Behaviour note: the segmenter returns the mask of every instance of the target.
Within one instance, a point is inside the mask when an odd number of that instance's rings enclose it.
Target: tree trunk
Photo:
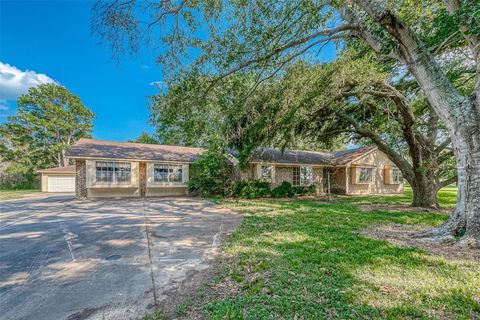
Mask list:
[[[436,196],[437,192],[435,187],[434,182],[427,179],[422,179],[420,180],[416,180],[410,183],[412,188],[413,194],[413,199],[411,205],[414,207],[438,208],[438,204]]]
[[[459,92],[445,74],[424,45],[407,26],[397,16],[387,9],[386,1],[370,0],[352,0],[363,9],[398,42],[398,52],[410,72],[415,78],[425,94],[426,98],[436,113],[446,126],[449,132],[456,157],[458,174],[458,183],[457,206],[449,219],[440,227],[428,232],[438,236],[461,237],[460,243],[480,247],[480,86],[477,86],[472,97],[465,97]],[[480,74],[477,74],[477,84],[480,83]],[[475,51],[477,44],[474,39],[473,46]],[[478,64],[478,54],[476,58]]]
[[[456,208],[447,221],[442,225],[432,231],[433,235],[445,237],[451,237],[460,238],[462,244],[476,247],[480,247],[480,138],[478,133],[470,135],[452,136],[452,140],[457,161],[458,175],[458,183],[457,204]]]

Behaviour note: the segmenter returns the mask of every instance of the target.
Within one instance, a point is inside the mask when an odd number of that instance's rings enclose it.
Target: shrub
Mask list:
[[[280,185],[276,187],[271,190],[271,196],[275,198],[293,197],[295,194],[294,187],[293,189],[292,184],[287,181],[283,181]]]
[[[213,148],[208,150],[192,164],[191,169],[189,183],[189,191],[193,194],[199,194],[205,196],[212,196],[217,195],[224,196],[228,196],[232,195],[235,185],[233,167],[230,161],[226,157],[222,149],[220,148]]]
[[[242,180],[237,183],[235,190],[235,196],[237,197],[250,199],[252,198],[267,197],[270,193],[270,183],[265,181],[257,180]]]
[[[296,195],[311,195],[315,194],[316,189],[315,185],[312,185],[308,186],[293,186],[294,191]]]

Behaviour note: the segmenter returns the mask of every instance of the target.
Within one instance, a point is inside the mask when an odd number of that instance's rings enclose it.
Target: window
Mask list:
[[[129,183],[131,180],[131,164],[126,162],[114,162],[100,161],[96,161],[96,182],[117,183]]]
[[[183,167],[184,166],[180,165],[155,164],[154,165],[154,182],[171,182],[182,183],[183,181]]]
[[[365,183],[372,182],[373,180],[373,168],[360,168],[360,171],[358,181],[360,183]]]
[[[293,185],[304,185],[308,186],[312,184],[313,176],[313,172],[312,167],[306,166],[302,166],[298,167],[293,167],[293,175],[292,179]]]
[[[312,177],[313,175],[312,171],[312,167],[308,167],[304,166],[305,167],[300,167],[300,185],[307,185],[307,186],[311,185],[312,181]]]
[[[403,182],[403,177],[401,171],[398,169],[392,169],[392,183],[397,184],[399,184]]]
[[[293,167],[293,180],[292,178],[293,185],[297,186],[300,185],[300,167]]]
[[[267,180],[270,181],[272,180],[272,165],[262,165],[261,168],[261,179]]]

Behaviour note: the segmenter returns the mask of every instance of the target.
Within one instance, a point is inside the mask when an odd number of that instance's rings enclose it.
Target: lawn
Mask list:
[[[14,199],[18,199],[22,198],[26,195],[30,193],[37,192],[39,192],[39,190],[0,190],[0,201],[10,200]]]
[[[468,319],[480,317],[480,263],[442,258],[415,248],[398,247],[387,242],[368,238],[358,232],[376,224],[394,223],[433,226],[441,224],[448,216],[437,213],[395,212],[378,211],[364,212],[358,209],[355,204],[387,201],[395,203],[408,203],[410,194],[404,196],[387,197],[343,198],[333,204],[308,201],[283,202],[272,200],[224,200],[223,205],[242,213],[245,217],[241,225],[225,244],[220,260],[221,270],[202,300],[193,310],[194,314],[201,313],[208,319],[375,319],[379,318],[398,319]],[[454,204],[454,189],[450,188],[440,193],[440,203],[446,207]]]

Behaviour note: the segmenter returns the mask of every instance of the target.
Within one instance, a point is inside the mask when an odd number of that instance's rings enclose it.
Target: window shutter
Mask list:
[[[384,169],[384,184],[391,184],[391,167],[389,166],[385,166]]]
[[[357,172],[356,167],[350,167],[350,176],[351,184],[357,184]]]

